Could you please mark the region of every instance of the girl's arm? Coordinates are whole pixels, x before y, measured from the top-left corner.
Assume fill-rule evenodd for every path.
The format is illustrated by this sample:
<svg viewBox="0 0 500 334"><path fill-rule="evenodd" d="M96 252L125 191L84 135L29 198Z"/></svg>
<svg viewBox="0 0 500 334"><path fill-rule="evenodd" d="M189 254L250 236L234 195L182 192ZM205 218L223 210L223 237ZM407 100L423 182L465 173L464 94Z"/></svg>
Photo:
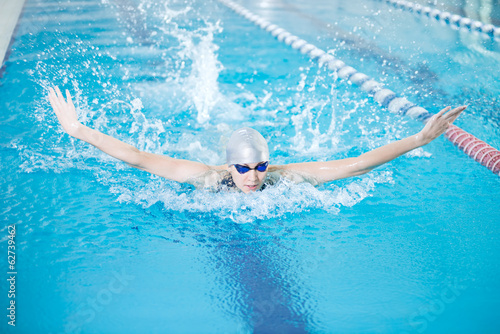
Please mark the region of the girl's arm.
<svg viewBox="0 0 500 334"><path fill-rule="evenodd" d="M391 143L363 154L357 157L324 162L316 162L298 163L280 166L279 167L285 170L302 173L314 177L318 182L322 183L363 174L408 152L416 148L426 145L444 133L466 107L462 106L450 111L450 107L445 108L428 120L424 128L418 133L409 137Z"/></svg>
<svg viewBox="0 0 500 334"><path fill-rule="evenodd" d="M201 163L187 160L176 159L161 155L144 152L139 150L133 146L81 124L78 120L75 108L70 93L66 90L67 102L58 87L54 89L50 88L49 95L49 100L61 125L69 135L86 142L92 145L111 156L125 162L131 166L174 181L183 182L202 174L212 169L219 169L219 167L206 165Z"/></svg>

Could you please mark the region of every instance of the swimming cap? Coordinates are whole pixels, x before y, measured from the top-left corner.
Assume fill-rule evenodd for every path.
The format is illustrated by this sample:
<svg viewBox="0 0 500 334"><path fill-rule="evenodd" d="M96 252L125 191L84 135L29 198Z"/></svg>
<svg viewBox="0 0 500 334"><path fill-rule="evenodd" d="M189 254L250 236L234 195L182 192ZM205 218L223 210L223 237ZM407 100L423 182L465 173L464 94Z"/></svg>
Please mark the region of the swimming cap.
<svg viewBox="0 0 500 334"><path fill-rule="evenodd" d="M267 143L263 136L257 131L251 128L245 127L233 132L226 147L226 158L228 166L235 164L256 163L264 161L269 161L269 151Z"/></svg>

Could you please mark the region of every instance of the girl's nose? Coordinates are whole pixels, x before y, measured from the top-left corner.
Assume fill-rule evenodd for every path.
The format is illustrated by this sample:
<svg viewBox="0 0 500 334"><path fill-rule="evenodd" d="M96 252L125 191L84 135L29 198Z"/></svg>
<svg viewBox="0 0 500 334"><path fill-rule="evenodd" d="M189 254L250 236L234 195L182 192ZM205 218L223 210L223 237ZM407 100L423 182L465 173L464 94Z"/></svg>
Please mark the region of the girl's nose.
<svg viewBox="0 0 500 334"><path fill-rule="evenodd" d="M257 171L255 170L251 170L247 173L249 174L248 177L249 180L253 180L252 181L257 179Z"/></svg>

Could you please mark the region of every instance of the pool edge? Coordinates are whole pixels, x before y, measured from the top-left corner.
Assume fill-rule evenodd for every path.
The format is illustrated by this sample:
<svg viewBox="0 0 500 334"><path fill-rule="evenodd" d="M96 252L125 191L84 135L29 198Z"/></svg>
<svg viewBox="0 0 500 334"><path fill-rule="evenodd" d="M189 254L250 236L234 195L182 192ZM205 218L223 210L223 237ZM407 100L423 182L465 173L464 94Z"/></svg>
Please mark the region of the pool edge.
<svg viewBox="0 0 500 334"><path fill-rule="evenodd" d="M0 68L4 67L4 61L5 61L8 49L11 43L14 31L24 6L25 0L0 0Z"/></svg>

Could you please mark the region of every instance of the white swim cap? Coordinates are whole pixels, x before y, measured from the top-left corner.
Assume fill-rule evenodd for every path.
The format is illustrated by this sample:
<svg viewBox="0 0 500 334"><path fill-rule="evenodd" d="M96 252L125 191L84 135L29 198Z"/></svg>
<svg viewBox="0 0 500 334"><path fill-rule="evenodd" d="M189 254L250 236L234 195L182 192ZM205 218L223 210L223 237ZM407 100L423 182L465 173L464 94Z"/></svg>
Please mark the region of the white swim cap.
<svg viewBox="0 0 500 334"><path fill-rule="evenodd" d="M257 131L251 128L245 127L233 132L226 147L226 155L227 165L240 164L256 163L264 161L269 161L269 151L267 143L263 136Z"/></svg>

